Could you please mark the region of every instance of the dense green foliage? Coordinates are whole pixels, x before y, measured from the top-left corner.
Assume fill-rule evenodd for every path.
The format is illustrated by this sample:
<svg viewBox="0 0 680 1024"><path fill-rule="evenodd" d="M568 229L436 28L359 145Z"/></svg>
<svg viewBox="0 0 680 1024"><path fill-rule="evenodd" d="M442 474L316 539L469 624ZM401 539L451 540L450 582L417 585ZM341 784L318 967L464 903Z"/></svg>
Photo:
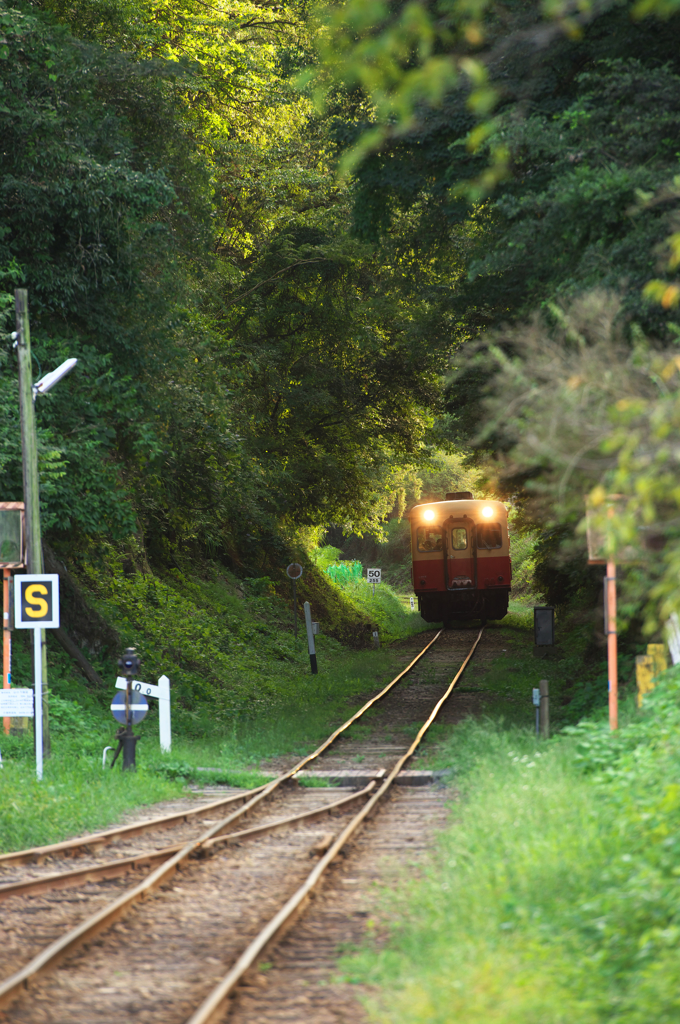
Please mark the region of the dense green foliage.
<svg viewBox="0 0 680 1024"><path fill-rule="evenodd" d="M341 8L226 2L208 10L199 0L168 0L160 7L141 0L43 0L30 6L2 7L0 201L0 265L6 343L0 353L0 458L5 498L21 498L14 358L9 337L12 286L29 287L37 372L75 353L78 370L37 404L44 527L53 546L115 616L128 615L127 599L109 594L109 545L117 546L120 580L139 574L141 593L166 584L168 571L190 579L193 563L227 565L241 576L279 578L282 567L331 527L330 541L363 562L384 555L392 583L408 586L408 542L401 516L408 503L481 478L462 465L455 444L477 444L498 460L485 469L489 485L521 502L536 479L548 498L516 523L545 529L534 551L541 591L569 594L545 562L578 516L556 501L551 451L534 462L482 399L492 360L467 361L461 350L488 328L603 284L619 292L623 346L642 329L667 344L673 328L673 297L643 298L643 290L665 259L677 201L675 136L680 108L676 14L623 4L573 15L521 3L501 18L493 4L445 7L436 21L434 5L345 4ZM513 352L512 330L496 340L503 353ZM337 178L337 166L356 169L353 177Z"/></svg>
<svg viewBox="0 0 680 1024"><path fill-rule="evenodd" d="M48 2L28 9L3 7L0 263L8 313L12 285L29 287L36 369L75 353L81 361L73 377L38 405L44 522L59 550L72 557L98 535L117 542L135 533L138 567L170 565L189 554L217 556L252 574L283 560L291 529L333 521L375 529L390 506L393 471L433 445L428 410L437 406L449 342L401 268L350 237L350 189L332 181L336 144L305 98L287 80L309 52L310 35L304 10L243 4L225 5L208 17L198 3L69 5ZM3 355L1 386L3 497L21 497L13 356L9 341Z"/></svg>
<svg viewBox="0 0 680 1024"><path fill-rule="evenodd" d="M475 444L487 457L487 473L497 488L525 506L524 520L544 531L536 549L541 587L554 602L592 601L596 590L583 570L584 540L573 533L584 512L578 490L597 487L597 501L609 490L632 495L625 516L611 524L610 552L630 544L636 528L655 529L666 546L664 558L649 557L652 597L646 608L647 629L656 630L680 601L677 580L676 498L673 483L676 380L667 347L677 344L676 308L680 291L670 277L680 260L677 124L680 108L677 5L627 3L568 11L561 3L539 8L524 2L502 12L492 3L387 6L352 1L326 14L325 56L328 75L371 98L358 120L346 166L356 167L355 230L359 236L415 250L441 272L458 257L458 272L436 300L451 325L452 368L446 386L447 436ZM646 599L644 581L632 573L625 587L626 614L640 619ZM667 350L655 363L654 351Z"/></svg>

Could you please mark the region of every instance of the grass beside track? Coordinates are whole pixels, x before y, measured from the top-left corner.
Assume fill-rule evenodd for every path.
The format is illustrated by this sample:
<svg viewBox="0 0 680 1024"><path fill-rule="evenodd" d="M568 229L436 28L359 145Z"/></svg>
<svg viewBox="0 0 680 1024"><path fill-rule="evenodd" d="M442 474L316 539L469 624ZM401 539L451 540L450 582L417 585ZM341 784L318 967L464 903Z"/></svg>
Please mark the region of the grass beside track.
<svg viewBox="0 0 680 1024"><path fill-rule="evenodd" d="M581 1024L669 1024L680 1019L680 900L680 785L676 779L680 753L680 670L670 670L640 714L631 705L623 709L623 728L612 736L604 719L586 721L549 742L538 745L530 731L490 720L465 720L440 745L435 756L440 767L446 766L462 797L430 863L417 879L405 878L389 889L378 921L369 922L369 936L379 923L382 941L369 941L361 952L345 960L344 970L351 979L373 986L369 1007L371 1021L394 1024L562 1024L576 1020Z"/></svg>
<svg viewBox="0 0 680 1024"><path fill-rule="evenodd" d="M184 795L187 781L202 785L219 784L252 788L271 778L260 770L260 761L282 755L302 756L312 751L331 731L363 703L363 698L403 667L403 661L387 649L351 653L334 643L325 652L323 638L319 648L319 674L312 677L308 669L266 706L233 716L227 726L209 731L202 737L174 733L172 751L164 755L159 748L157 718L151 715L134 730L143 737L137 747L138 773L122 773L118 763L114 769L102 768L102 749L113 744L116 726L107 708L91 701L87 705L52 694L50 704L53 755L46 763L43 783L36 782L32 737L0 736L4 767L0 772L0 852L54 842L84 831L98 830L118 821L125 810ZM366 723L354 727L356 735L370 727Z"/></svg>

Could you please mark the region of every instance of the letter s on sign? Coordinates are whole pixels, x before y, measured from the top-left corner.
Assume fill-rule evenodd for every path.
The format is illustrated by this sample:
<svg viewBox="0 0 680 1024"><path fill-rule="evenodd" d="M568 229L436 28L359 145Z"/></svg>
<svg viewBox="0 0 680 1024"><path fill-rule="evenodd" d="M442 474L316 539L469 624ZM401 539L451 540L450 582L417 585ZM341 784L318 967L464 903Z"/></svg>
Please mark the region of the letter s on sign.
<svg viewBox="0 0 680 1024"><path fill-rule="evenodd" d="M47 595L49 590L42 584L37 583L27 586L24 592L25 610L26 615L32 618L43 618L47 615L49 608L48 603L38 594ZM31 605L35 607L27 607Z"/></svg>

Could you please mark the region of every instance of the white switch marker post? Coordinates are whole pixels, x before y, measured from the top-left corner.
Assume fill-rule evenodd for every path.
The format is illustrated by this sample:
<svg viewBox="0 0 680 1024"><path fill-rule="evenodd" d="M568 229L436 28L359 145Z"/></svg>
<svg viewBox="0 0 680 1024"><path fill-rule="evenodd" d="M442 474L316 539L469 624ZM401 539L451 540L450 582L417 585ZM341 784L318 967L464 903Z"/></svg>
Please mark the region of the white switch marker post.
<svg viewBox="0 0 680 1024"><path fill-rule="evenodd" d="M144 696L158 698L159 706L159 734L161 750L168 753L171 749L171 721L170 698L170 681L166 675L162 675L158 680L157 686L134 680L132 684L132 690L138 692ZM127 680L123 677L117 677L116 682L116 689L127 689Z"/></svg>

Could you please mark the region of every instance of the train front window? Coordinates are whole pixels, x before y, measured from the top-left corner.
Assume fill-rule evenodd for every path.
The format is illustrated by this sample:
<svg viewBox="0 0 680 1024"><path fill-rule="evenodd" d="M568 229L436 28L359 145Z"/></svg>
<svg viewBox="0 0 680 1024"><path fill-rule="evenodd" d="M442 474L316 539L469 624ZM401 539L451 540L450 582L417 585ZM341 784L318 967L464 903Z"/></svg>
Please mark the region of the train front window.
<svg viewBox="0 0 680 1024"><path fill-rule="evenodd" d="M417 550L424 553L431 552L441 552L443 549L441 528L437 527L418 527L417 532Z"/></svg>
<svg viewBox="0 0 680 1024"><path fill-rule="evenodd" d="M464 528L453 528L451 531L451 545L453 550L465 550L467 547L467 530Z"/></svg>
<svg viewBox="0 0 680 1024"><path fill-rule="evenodd" d="M477 525L477 548L489 550L494 549L498 549L502 547L502 533L500 524L496 523L481 523Z"/></svg>

